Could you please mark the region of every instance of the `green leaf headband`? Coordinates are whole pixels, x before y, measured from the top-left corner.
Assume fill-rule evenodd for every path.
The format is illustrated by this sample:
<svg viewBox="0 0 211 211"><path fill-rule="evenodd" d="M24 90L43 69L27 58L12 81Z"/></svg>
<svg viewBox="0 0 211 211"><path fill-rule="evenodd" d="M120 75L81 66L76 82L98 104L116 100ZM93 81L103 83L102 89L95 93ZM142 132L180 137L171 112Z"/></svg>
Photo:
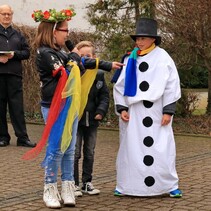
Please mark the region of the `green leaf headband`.
<svg viewBox="0 0 211 211"><path fill-rule="evenodd" d="M36 22L43 22L41 21L48 22L61 22L65 20L70 21L72 17L76 15L76 14L72 8L68 8L70 9L64 9L60 11L56 11L55 9L49 9L49 11L42 12L44 11L41 10L37 10L33 12L32 17L35 21Z"/></svg>

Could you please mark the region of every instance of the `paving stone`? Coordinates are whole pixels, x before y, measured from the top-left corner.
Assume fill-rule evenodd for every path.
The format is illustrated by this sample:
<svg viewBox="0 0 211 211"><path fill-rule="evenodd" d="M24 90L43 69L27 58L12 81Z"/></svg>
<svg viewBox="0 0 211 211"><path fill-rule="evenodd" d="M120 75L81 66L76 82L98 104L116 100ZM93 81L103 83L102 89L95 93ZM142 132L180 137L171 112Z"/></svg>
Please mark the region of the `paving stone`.
<svg viewBox="0 0 211 211"><path fill-rule="evenodd" d="M164 211L185 211L200 210L211 211L211 164L211 142L210 138L202 137L192 137L176 135L177 159L177 169L180 180L180 187L183 192L183 197L180 199L172 199L167 195L155 197L116 197L112 195L115 188L116 174L115 166L119 142L118 137L118 131L112 130L99 130L95 154L95 160L93 178L93 185L101 190L101 194L97 196L93 196L85 195L76 199L76 207L64 207L60 210L83 211L108 211L112 210L119 211L145 211L149 210ZM31 161L25 161L21 159L22 155L30 148L16 147L16 138L10 123L9 130L12 138L9 146L0 148L0 162L1 176L0 185L1 189L0 194L0 211L49 211L42 201L44 171L40 166L45 154L45 150L35 159ZM32 141L38 141L43 130L43 125L37 125L27 124L28 133ZM58 180L59 190L61 189L61 182ZM79 165L81 169L81 160Z"/></svg>

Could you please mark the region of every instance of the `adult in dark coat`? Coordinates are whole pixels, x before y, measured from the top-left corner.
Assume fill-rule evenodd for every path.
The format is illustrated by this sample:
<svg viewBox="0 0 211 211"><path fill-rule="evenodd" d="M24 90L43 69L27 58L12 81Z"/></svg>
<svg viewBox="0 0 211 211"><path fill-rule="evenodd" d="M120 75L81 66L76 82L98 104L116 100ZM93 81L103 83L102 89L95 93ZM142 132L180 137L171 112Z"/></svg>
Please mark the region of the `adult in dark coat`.
<svg viewBox="0 0 211 211"><path fill-rule="evenodd" d="M22 79L22 66L21 61L29 58L30 54L29 47L23 35L12 27L12 23L13 11L11 7L7 5L1 5L0 8L0 147L6 146L10 144L10 140L11 138L8 132L7 118L6 117L8 107L11 120L17 139L17 146L33 147L37 145L30 141L28 136L24 117Z"/></svg>

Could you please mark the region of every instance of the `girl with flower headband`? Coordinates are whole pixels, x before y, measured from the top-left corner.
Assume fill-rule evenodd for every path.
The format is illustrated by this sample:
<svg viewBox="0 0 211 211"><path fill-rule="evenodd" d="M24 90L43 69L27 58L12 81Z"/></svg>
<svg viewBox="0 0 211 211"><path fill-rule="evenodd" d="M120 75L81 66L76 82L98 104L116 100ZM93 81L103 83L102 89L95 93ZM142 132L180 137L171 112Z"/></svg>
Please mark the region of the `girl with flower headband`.
<svg viewBox="0 0 211 211"><path fill-rule="evenodd" d="M41 109L44 120L46 124L41 139L35 148L27 152L23 157L25 159L30 159L37 156L48 141L45 158L42 164L45 169L45 179L43 199L46 206L50 208L60 208L62 203L68 206L75 206L74 183L73 170L74 160L74 155L76 139L77 126L86 104L89 91L99 68L108 71L119 68L122 64L117 62L98 61L98 59L81 58L76 48L68 54L62 49L68 36L68 22L75 14L72 9L63 10L58 12L53 8L48 11L42 12L41 10L35 11L32 16L36 22L40 22L35 40L35 44L37 48L36 64L38 69L41 83ZM57 176L59 167L61 167L61 176L62 184L61 197L57 188ZM89 69L82 75L78 65L83 63L85 69Z"/></svg>

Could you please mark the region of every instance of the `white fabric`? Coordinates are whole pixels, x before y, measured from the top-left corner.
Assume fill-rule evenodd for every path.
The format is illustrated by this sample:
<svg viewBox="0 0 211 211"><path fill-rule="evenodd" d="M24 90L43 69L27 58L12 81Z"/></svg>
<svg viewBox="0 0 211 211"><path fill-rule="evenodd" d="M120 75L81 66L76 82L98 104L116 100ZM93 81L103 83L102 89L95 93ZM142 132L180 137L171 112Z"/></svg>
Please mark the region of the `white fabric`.
<svg viewBox="0 0 211 211"><path fill-rule="evenodd" d="M138 55L137 62L137 67L136 71L137 79L137 91L136 96L132 97L126 97L122 98L124 91L125 75L126 65L124 66L120 76L115 86L115 92L114 99L116 103L121 105L126 106L136 103L142 100L147 100L153 102L162 97L163 97L163 107L178 100L181 96L180 83L177 70L173 60L165 50L157 47L148 54L142 57ZM149 89L145 92L140 91L139 84L143 81L147 81L150 85ZM141 62L145 62L149 65L149 69L145 72L141 72L138 68ZM123 63L127 64L128 56Z"/></svg>
<svg viewBox="0 0 211 211"><path fill-rule="evenodd" d="M133 97L127 97L123 96L124 90L125 67L123 70L117 82L114 87L114 97L115 105L122 105L128 107L130 118L129 122L123 122L120 118L119 122L120 132L120 144L116 162L117 174L117 184L116 189L120 192L127 195L144 196L160 195L161 194L167 193L178 188L178 178L175 166L175 160L176 156L175 143L171 123L166 126L161 126L162 115L163 107L178 100L181 94L180 88L180 84L177 70L173 61L166 51L158 47L143 57L139 56L137 60L137 66L136 70L137 76L137 94ZM149 89L145 91L140 91L139 84L143 81L147 81L149 84ZM141 62L146 62L149 67L146 71L142 72L138 69ZM153 139L153 143L150 147L143 143L146 137ZM149 156L153 161L152 163L145 165L144 160L145 156ZM150 182L145 185L145 179L150 176L154 180L154 184ZM145 101L153 102L152 107L148 108L144 104ZM145 119L146 117L152 121L152 125ZM127 57L124 62L127 63ZM144 125L145 120L147 123Z"/></svg>

